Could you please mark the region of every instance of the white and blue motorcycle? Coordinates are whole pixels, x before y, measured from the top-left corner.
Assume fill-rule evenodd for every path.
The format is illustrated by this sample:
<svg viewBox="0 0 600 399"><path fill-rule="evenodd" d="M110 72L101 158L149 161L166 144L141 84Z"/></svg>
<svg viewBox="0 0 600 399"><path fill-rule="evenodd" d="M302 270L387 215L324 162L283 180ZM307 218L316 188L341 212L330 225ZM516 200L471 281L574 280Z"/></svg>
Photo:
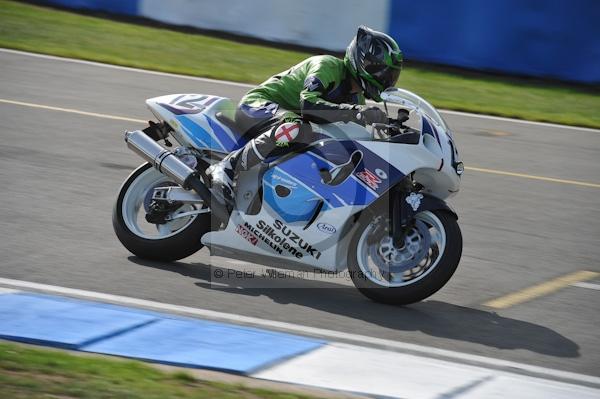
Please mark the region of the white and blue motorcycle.
<svg viewBox="0 0 600 399"><path fill-rule="evenodd" d="M463 166L450 130L441 116L427 101L406 90L391 88L381 94L387 111L389 103L398 108L398 118L390 118L388 124L376 124L366 128L353 122L313 125L315 143L240 173L237 179L235 205L227 207L211 190L205 172L208 166L246 143L232 119L236 105L229 99L215 96L192 94L168 95L147 100L147 105L159 121L142 130L126 132L126 145L148 162L134 171L122 185L114 208L113 224L117 237L127 249L140 258L168 261L184 258L207 246L210 250L230 253L232 257L259 259L262 263L285 262L327 271L348 271L356 287L369 298L384 303L407 304L422 300L439 290L450 278L458 266L462 250L462 238L455 213L444 201L458 192ZM161 139L170 148L172 139L180 145L172 151L158 144Z"/></svg>

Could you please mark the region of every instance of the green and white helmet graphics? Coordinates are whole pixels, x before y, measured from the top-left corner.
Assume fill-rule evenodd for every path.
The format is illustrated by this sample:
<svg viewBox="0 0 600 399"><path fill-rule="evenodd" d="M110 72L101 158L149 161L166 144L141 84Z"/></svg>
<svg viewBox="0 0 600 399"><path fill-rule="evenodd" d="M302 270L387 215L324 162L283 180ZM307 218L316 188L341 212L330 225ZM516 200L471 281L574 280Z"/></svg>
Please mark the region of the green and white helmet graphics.
<svg viewBox="0 0 600 399"><path fill-rule="evenodd" d="M344 61L353 76L361 86L366 97L376 101L381 101L380 94L384 90L395 85L399 77L402 66L403 56L398 44L387 34L373 30L365 26L359 26L357 34L348 47L346 53Z"/></svg>

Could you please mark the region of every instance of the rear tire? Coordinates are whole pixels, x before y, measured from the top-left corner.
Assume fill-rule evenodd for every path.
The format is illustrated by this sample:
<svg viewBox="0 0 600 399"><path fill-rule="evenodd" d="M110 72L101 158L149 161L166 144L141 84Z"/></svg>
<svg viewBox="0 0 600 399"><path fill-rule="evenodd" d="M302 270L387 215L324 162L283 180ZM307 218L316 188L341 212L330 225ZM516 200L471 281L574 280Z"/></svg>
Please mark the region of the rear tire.
<svg viewBox="0 0 600 399"><path fill-rule="evenodd" d="M437 255L438 261L430 265L429 269L424 269L420 275L416 275L413 280L402 281L404 274L398 276L398 280L393 282L386 286L383 280L379 285L373 277L369 278L362 269L366 268L362 259L363 267L359 264L359 245L364 245L363 235L367 234L366 229L372 226L373 220L365 220L359 221L359 226L350 244L350 254L348 260L348 266L353 282L359 291L367 297L377 302L398 305L405 305L420 301L432 295L444 286L454 273L459 263L462 252L462 235L455 216L447 211L426 211L417 215L427 216L429 220L439 221L439 225L444 228L443 247L443 252ZM415 269L410 269L411 274Z"/></svg>
<svg viewBox="0 0 600 399"><path fill-rule="evenodd" d="M197 214L179 229L168 234L163 238L159 237L142 236L140 231L132 228L132 221L126 222L124 216L131 205L138 208L142 205L135 203L124 203L124 201L140 201L136 198L131 194L133 184L143 179L147 179L151 181L154 177L158 183L169 185L168 179L163 176L148 163L146 163L135 170L122 185L113 209L113 227L119 241L133 254L143 259L158 261L175 261L189 256L200 250L203 246L200 240L203 235L211 230L211 217L210 213ZM146 195L155 187L149 184L140 195ZM148 228L154 226L146 222Z"/></svg>

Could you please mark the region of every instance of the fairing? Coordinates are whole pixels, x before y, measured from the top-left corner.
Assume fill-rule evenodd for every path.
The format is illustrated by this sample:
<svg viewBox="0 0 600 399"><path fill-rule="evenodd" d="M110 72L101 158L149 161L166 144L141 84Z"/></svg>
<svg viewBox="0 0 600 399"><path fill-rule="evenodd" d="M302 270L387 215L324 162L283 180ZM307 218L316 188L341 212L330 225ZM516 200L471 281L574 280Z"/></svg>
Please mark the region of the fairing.
<svg viewBox="0 0 600 399"><path fill-rule="evenodd" d="M234 251L281 258L328 270L340 270L346 266L347 247L354 227L354 215L368 207L408 175L424 186L423 193L442 200L455 194L459 188L460 178L454 166L460 160L452 135L443 119L431 104L406 90L386 90L381 96L387 101L409 110L411 117L410 125L418 132L418 142L411 144L400 144L389 140L375 139L372 131L353 123L337 123L312 126L318 142L299 153L291 153L271 163L261 175L255 170L241 173L238 179L238 202L226 229L205 234L202 238L204 244ZM227 98L197 94L181 94L154 98L147 101L148 106L158 118L169 123L175 130L174 136L181 145L225 153L232 151L245 143L236 132L219 122L216 115L219 111L232 119L236 105ZM334 173L356 155L357 163L343 169L348 175L332 184L323 177ZM248 205L260 192L262 186L261 206L257 214L247 214Z"/></svg>
<svg viewBox="0 0 600 399"><path fill-rule="evenodd" d="M220 112L232 119L235 111L235 104L229 99L222 97L198 94L176 94L147 99L146 104L157 118L168 123L174 130L174 136L181 145L194 147L224 153L228 153L243 146L246 142L239 133L231 129L218 121L216 114Z"/></svg>

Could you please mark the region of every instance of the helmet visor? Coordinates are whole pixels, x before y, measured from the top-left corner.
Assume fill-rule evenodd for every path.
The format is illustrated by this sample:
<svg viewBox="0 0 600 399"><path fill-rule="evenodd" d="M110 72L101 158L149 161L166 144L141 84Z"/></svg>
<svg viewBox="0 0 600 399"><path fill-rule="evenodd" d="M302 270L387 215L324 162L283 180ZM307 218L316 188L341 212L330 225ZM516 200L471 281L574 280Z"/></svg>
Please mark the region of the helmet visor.
<svg viewBox="0 0 600 399"><path fill-rule="evenodd" d="M373 64L366 66L365 71L371 75L374 79L382 85L384 89L391 87L395 85L399 77L401 70L400 68L395 68L382 64Z"/></svg>

